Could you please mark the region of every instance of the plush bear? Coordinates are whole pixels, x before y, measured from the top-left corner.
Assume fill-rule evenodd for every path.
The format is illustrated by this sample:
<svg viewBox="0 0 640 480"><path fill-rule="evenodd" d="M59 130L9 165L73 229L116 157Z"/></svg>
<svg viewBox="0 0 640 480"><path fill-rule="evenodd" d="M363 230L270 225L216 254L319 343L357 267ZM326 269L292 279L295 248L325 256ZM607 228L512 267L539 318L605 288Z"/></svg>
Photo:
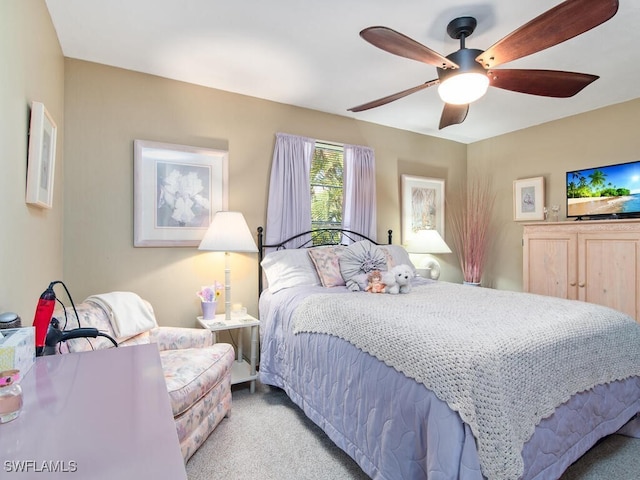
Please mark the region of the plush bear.
<svg viewBox="0 0 640 480"><path fill-rule="evenodd" d="M409 265L402 264L394 267L390 270L383 273L382 280L386 286L385 291L390 294L408 293L412 290L411 281L414 276L413 271Z"/></svg>
<svg viewBox="0 0 640 480"><path fill-rule="evenodd" d="M374 270L369 273L368 278L368 284L364 291L375 293L385 293L385 289L386 285L382 281L382 273L378 270Z"/></svg>

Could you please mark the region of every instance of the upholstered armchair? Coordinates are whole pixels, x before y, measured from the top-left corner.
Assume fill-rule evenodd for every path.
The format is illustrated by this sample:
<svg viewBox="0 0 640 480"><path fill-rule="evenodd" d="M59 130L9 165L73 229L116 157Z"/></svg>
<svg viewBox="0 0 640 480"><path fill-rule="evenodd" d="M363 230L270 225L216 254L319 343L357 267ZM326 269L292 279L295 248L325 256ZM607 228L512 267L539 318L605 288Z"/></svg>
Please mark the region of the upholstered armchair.
<svg viewBox="0 0 640 480"><path fill-rule="evenodd" d="M158 346L159 353L184 461L188 460L231 409L231 369L234 359L233 346L221 343L215 344L211 332L204 329L157 326L151 305L147 301L142 301L148 308L155 325L128 338L117 338L113 323L113 313L107 305L91 302L91 298L76 306L80 325L72 308L56 311L54 315L67 330L79 327L94 327L118 340L119 348L132 345L154 343ZM88 352L95 349L114 348L113 344L105 337L81 338L69 340L61 344L58 350L60 354ZM125 317L121 322L129 321Z"/></svg>

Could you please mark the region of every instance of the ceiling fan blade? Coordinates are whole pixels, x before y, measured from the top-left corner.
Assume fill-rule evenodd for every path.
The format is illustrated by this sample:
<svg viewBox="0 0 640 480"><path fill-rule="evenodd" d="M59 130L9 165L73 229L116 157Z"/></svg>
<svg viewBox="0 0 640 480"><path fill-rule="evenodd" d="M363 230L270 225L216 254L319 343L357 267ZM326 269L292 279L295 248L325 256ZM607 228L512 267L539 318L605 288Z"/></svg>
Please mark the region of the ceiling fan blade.
<svg viewBox="0 0 640 480"><path fill-rule="evenodd" d="M358 112L381 106L389 103L404 97L411 94L432 86L436 85L440 82L438 79L434 79L417 86L379 99L354 107L348 109L347 111Z"/></svg>
<svg viewBox="0 0 640 480"><path fill-rule="evenodd" d="M565 98L570 97L576 94L591 83L600 77L594 75L570 72L549 70L507 69L496 69L488 72L488 76L490 81L490 86L512 91L529 94L550 97Z"/></svg>
<svg viewBox="0 0 640 480"><path fill-rule="evenodd" d="M475 59L486 68L493 68L498 65L532 54L558 44L583 33L605 22L615 15L618 9L619 0L567 0L562 3L540 15L500 40Z"/></svg>
<svg viewBox="0 0 640 480"><path fill-rule="evenodd" d="M449 104L445 104L442 112L439 127L440 130L451 125L458 124L462 123L465 120L468 113L469 106L468 104L460 105Z"/></svg>
<svg viewBox="0 0 640 480"><path fill-rule="evenodd" d="M446 69L453 69L458 68L458 65L434 51L412 39L398 32L386 27L379 26L375 26L364 29L360 33L361 37L373 45L392 54L415 60L441 68Z"/></svg>

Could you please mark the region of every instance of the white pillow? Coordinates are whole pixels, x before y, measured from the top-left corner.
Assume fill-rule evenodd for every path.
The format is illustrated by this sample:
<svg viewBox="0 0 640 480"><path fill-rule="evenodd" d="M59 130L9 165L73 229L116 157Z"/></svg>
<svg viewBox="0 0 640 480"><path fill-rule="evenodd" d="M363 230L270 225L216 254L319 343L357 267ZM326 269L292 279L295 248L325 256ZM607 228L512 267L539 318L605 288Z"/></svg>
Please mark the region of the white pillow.
<svg viewBox="0 0 640 480"><path fill-rule="evenodd" d="M284 249L267 254L262 261L261 265L267 278L269 291L275 293L283 289L298 286L314 286L321 285L320 279L318 275L315 267L309 256L307 249Z"/></svg>

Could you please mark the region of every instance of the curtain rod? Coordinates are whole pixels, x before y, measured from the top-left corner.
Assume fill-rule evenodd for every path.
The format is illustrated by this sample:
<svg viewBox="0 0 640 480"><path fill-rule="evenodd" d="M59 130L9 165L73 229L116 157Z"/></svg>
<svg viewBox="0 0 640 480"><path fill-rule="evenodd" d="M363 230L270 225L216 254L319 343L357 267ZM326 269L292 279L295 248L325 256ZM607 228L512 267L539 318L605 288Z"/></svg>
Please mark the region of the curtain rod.
<svg viewBox="0 0 640 480"><path fill-rule="evenodd" d="M340 147L344 147L344 143L337 142L333 141L328 141L319 139L315 139L316 143L319 143L328 145L332 145Z"/></svg>

